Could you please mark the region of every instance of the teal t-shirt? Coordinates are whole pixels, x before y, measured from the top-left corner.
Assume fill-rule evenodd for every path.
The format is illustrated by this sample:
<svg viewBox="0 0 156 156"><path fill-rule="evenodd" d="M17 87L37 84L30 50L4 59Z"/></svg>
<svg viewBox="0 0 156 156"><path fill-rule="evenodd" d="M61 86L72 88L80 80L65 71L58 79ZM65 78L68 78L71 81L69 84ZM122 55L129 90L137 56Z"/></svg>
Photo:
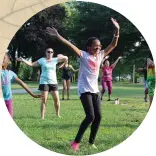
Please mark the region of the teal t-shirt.
<svg viewBox="0 0 156 156"><path fill-rule="evenodd" d="M1 76L1 80L2 90L4 100L8 100L12 98L11 83L15 82L14 81L17 76L13 71L7 70L2 70Z"/></svg>
<svg viewBox="0 0 156 156"><path fill-rule="evenodd" d="M49 62L46 62L48 61L44 58L42 58L37 61L40 65L41 67L40 85L41 84L57 84L56 69L56 65L58 62L58 58L51 58L53 59Z"/></svg>

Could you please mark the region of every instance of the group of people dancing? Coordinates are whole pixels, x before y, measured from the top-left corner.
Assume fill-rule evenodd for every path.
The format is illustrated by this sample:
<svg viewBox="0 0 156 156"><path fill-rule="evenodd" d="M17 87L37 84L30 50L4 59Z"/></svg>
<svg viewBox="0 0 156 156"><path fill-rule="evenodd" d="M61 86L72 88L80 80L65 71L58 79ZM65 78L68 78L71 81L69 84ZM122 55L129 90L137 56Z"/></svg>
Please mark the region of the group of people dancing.
<svg viewBox="0 0 156 156"><path fill-rule="evenodd" d="M86 42L85 46L85 50L81 50L73 44L61 36L55 28L46 27L45 32L56 39L61 42L68 47L79 57L80 63L80 67L76 71L70 64L69 66L68 57L58 53L57 57L53 57L54 51L52 48L46 48L45 53L45 57L41 58L34 62L30 62L22 58L18 58L16 60L24 63L29 66L34 67L41 67L41 72L39 85L40 95L33 94L29 88L18 78L16 74L11 71L7 71L7 67L9 60L8 55L5 55L2 68L2 88L4 99L7 105L8 101L12 101L11 86L11 81L17 81L29 94L35 98L41 98L41 118L44 119L45 115L47 99L49 93L52 95L57 116L60 117L60 102L58 89L58 85L56 73L56 66L59 62L63 63L58 67L63 69L63 81L62 100L64 100L64 94L67 89L67 98L69 101L70 82L71 74L69 73L69 69L75 72L79 71L78 82L78 93L85 113L85 117L80 126L75 138L71 143L71 147L74 151L78 151L80 143L85 132L89 125L91 126L89 140L88 140L90 147L97 148L94 143L100 124L102 116L101 111L101 104L102 96L105 92L107 85L109 92L108 101L111 100L112 86L112 71L121 57L119 57L111 66L108 60L108 54L110 54L117 45L119 37L119 31L120 27L118 23L115 19L111 18L111 20L115 28L115 32L111 43L107 47L103 49L100 41L98 38L94 37L89 38ZM102 79L102 92L99 91L98 82L99 72L101 66L103 72ZM7 83L8 88L5 87Z"/></svg>

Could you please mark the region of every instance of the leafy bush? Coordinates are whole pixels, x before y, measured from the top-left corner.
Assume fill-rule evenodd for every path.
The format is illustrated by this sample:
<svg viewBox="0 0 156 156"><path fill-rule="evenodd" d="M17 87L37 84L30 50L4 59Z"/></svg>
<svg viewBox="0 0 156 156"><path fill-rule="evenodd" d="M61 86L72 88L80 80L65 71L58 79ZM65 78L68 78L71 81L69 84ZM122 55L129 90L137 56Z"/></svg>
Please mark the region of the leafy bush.
<svg viewBox="0 0 156 156"><path fill-rule="evenodd" d="M29 80L31 79L32 71L33 71L32 67L30 67L22 63L21 62L18 74L18 77L24 81Z"/></svg>

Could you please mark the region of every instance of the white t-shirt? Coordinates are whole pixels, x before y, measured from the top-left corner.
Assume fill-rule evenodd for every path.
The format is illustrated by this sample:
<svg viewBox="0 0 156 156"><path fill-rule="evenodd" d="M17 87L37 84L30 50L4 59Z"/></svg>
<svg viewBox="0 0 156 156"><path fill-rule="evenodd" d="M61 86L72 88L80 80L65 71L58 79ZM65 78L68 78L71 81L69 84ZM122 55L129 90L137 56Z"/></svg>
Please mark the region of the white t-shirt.
<svg viewBox="0 0 156 156"><path fill-rule="evenodd" d="M81 51L80 60L80 66L78 82L78 92L80 96L81 94L82 93L89 92L94 93L98 93L99 91L98 84L98 80L100 65L103 59L104 55L104 50L103 50L99 53L98 53L96 57L84 51Z"/></svg>
<svg viewBox="0 0 156 156"><path fill-rule="evenodd" d="M57 84L56 69L56 65L58 62L58 58L51 58L53 59L49 62L46 62L48 61L44 58L40 58L37 62L40 64L42 72L41 73L40 80L40 84Z"/></svg>

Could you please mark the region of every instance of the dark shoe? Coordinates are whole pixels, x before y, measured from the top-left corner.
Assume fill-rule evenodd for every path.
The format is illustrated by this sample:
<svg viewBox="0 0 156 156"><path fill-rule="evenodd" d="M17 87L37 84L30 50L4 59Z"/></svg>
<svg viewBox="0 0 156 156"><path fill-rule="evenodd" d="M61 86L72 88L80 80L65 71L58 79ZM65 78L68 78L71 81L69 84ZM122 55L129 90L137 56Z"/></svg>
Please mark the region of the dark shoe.
<svg viewBox="0 0 156 156"><path fill-rule="evenodd" d="M109 101L111 101L111 99L106 100Z"/></svg>
<svg viewBox="0 0 156 156"><path fill-rule="evenodd" d="M146 97L145 99L144 97L144 102L148 102Z"/></svg>

